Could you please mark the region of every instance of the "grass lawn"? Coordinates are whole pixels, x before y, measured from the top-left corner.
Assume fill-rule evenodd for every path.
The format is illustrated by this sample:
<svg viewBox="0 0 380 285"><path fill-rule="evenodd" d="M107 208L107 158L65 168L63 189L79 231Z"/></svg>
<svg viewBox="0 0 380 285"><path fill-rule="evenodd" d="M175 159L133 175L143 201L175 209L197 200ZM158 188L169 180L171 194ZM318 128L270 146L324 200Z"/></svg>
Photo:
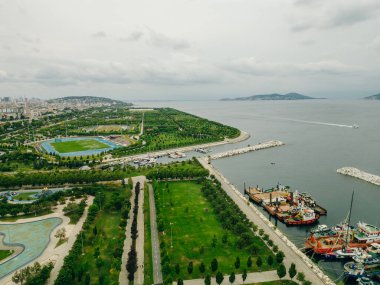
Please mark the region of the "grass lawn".
<svg viewBox="0 0 380 285"><path fill-rule="evenodd" d="M120 227L121 216L121 211L116 211L106 208L112 196L112 191L107 191L105 191L105 205L98 213L93 223L84 233L84 255L80 255L76 262L75 267L84 269L82 270L89 274L91 279L90 284L100 284L99 276L104 276L104 284L118 284L121 262L120 258L115 258L114 255L116 250L122 250L125 237L125 227ZM126 188L120 188L113 191L123 191L120 200L130 196L130 190ZM99 258L96 257L97 247L99 254ZM75 284L85 284L80 282L75 282ZM96 225L96 235L94 229Z"/></svg>
<svg viewBox="0 0 380 285"><path fill-rule="evenodd" d="M13 252L9 250L0 250L0 261L10 256Z"/></svg>
<svg viewBox="0 0 380 285"><path fill-rule="evenodd" d="M13 197L17 200L34 200L36 199L29 196L33 195L38 193L40 192L25 192L23 193L19 193L17 196Z"/></svg>
<svg viewBox="0 0 380 285"><path fill-rule="evenodd" d="M199 265L202 261L206 266L206 274L211 273L210 265L213 258L217 259L219 265L217 270L225 274L230 274L231 272L240 273L246 268L248 272L257 271L259 270L256 265L256 257L252 257L253 265L251 268L247 268L247 260L250 254L247 250L237 248L235 245L236 237L231 232L227 232L223 229L214 212L211 206L200 191L201 185L193 181L184 181L180 182L160 182L155 185L155 190L158 194L157 205L160 210L160 217L164 223L165 233L160 236L161 241L165 241L167 250L172 268L178 263L180 266L180 274L177 275L173 269L172 276L174 281L181 277L183 280L201 278L201 274L199 270ZM265 261L270 251L259 239L258 243L259 251L258 253L264 261L261 270L266 270L274 268L267 265ZM194 262L192 275L188 273L187 268L190 261ZM240 258L241 267L236 269L234 265L237 256ZM222 243L222 237L225 233L229 234L227 243ZM212 241L215 234L217 241L216 246L212 248ZM173 248L170 247L171 241L171 228L170 223L172 223Z"/></svg>
<svg viewBox="0 0 380 285"><path fill-rule="evenodd" d="M151 239L150 218L150 213L149 194L149 190L147 184L144 191L144 284L149 285L153 284L153 270L152 249Z"/></svg>
<svg viewBox="0 0 380 285"><path fill-rule="evenodd" d="M108 148L110 146L106 144L99 141L95 139L87 139L85 140L75 140L71 141L55 142L51 143L51 144L57 152L62 153L74 152L99 149Z"/></svg>

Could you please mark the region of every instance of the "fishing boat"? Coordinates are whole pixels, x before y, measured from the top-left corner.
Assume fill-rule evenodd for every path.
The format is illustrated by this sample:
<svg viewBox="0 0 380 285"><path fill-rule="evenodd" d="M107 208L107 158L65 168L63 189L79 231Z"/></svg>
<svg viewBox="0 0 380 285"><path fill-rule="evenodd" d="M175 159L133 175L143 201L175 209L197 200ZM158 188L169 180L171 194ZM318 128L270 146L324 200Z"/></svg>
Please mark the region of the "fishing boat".
<svg viewBox="0 0 380 285"><path fill-rule="evenodd" d="M306 225L315 223L319 218L320 217L319 215L315 213L315 211L310 208L306 207L300 207L302 208L295 209L294 213L289 217L284 219L284 223L287 225Z"/></svg>
<svg viewBox="0 0 380 285"><path fill-rule="evenodd" d="M372 244L367 248L367 252L371 254L380 254L380 244L378 243L374 243Z"/></svg>
<svg viewBox="0 0 380 285"><path fill-rule="evenodd" d="M380 263L380 260L371 256L372 255L363 255L359 256L354 256L353 259L355 262L360 263L365 265L369 265L376 264Z"/></svg>
<svg viewBox="0 0 380 285"><path fill-rule="evenodd" d="M361 277L357 279L358 285L374 285L374 283L370 278L366 277Z"/></svg>
<svg viewBox="0 0 380 285"><path fill-rule="evenodd" d="M367 265L360 263L353 262L349 262L344 265L344 273L346 277L353 278L371 277L380 274L380 263L376 263L368 265Z"/></svg>

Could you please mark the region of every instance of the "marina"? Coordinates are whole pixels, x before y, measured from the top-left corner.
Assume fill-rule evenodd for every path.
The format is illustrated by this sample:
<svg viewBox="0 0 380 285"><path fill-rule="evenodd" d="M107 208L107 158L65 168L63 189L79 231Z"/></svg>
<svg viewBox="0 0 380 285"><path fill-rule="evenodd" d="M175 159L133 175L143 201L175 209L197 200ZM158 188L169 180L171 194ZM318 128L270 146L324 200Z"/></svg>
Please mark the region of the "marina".
<svg viewBox="0 0 380 285"><path fill-rule="evenodd" d="M304 225L313 224L318 221L319 217L327 214L327 210L316 203L316 202L307 192L299 193L297 190L293 191L287 186L278 185L276 187L266 190L260 189L258 186L254 188L249 187L243 191L247 194L250 200L262 206L269 214L287 225Z"/></svg>

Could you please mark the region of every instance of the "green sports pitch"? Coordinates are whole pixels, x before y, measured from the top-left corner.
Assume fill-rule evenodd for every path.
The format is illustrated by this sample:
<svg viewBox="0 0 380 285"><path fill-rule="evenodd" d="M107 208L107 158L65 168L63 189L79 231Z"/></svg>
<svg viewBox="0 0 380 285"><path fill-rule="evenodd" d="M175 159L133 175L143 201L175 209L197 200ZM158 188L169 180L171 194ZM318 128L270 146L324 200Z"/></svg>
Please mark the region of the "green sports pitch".
<svg viewBox="0 0 380 285"><path fill-rule="evenodd" d="M70 141L54 142L50 143L51 145L57 152L62 153L76 152L90 150L102 149L109 148L110 146L95 139L88 139L84 140L74 140Z"/></svg>

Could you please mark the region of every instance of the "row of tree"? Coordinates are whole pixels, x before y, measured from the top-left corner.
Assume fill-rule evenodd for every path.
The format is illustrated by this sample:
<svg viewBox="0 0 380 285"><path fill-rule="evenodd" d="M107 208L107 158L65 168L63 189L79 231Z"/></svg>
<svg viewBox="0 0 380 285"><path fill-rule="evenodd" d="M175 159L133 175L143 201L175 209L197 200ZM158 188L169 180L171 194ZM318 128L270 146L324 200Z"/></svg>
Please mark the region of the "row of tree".
<svg viewBox="0 0 380 285"><path fill-rule="evenodd" d="M136 244L136 240L138 236L137 224L137 220L139 205L140 183L141 182L137 182L135 186L134 206L133 207L133 218L131 228L131 234L132 242L129 253L128 254L128 258L126 266L126 268L128 272L128 280L133 283L135 273L137 270L137 259Z"/></svg>

